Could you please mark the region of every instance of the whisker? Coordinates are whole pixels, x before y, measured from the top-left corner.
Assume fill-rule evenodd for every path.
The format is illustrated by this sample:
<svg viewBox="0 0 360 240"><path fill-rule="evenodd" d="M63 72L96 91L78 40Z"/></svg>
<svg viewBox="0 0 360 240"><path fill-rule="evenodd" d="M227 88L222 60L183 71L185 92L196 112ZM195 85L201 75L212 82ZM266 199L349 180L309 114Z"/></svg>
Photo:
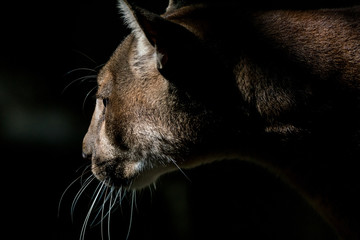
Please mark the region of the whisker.
<svg viewBox="0 0 360 240"><path fill-rule="evenodd" d="M83 173L87 168L91 167L91 164L86 163L82 165L77 169L74 171L77 173L84 168Z"/></svg>
<svg viewBox="0 0 360 240"><path fill-rule="evenodd" d="M95 64L97 64L97 62L89 56L88 55L84 53L79 50L73 49L73 51L83 56L87 59L94 63Z"/></svg>
<svg viewBox="0 0 360 240"><path fill-rule="evenodd" d="M105 194L103 204L102 204L96 209L97 213L94 218L90 224L91 228L92 227L96 226L102 222L102 217L101 215L100 220L96 222L97 218L98 220L99 216L102 212L103 206L104 206L104 202L107 197L107 189L106 184L105 182L101 182L104 183L106 188L104 188L101 194L98 198L98 203L102 197L103 199L103 195ZM100 185L101 187L103 186L99 184L97 188L94 192L92 199L94 199L94 196L97 191ZM95 225L95 221L96 223Z"/></svg>
<svg viewBox="0 0 360 240"><path fill-rule="evenodd" d="M170 158L170 160L178 169L185 177L187 180L191 182L191 180L180 167L179 167L174 159Z"/></svg>
<svg viewBox="0 0 360 240"><path fill-rule="evenodd" d="M134 206L136 199L136 190L133 190L132 192L131 207L130 219L127 235L126 240L128 240L130 233L131 228L132 226L133 216Z"/></svg>
<svg viewBox="0 0 360 240"><path fill-rule="evenodd" d="M104 64L101 64L95 67L94 70L96 70L102 68L104 66L105 66L106 63L102 63Z"/></svg>
<svg viewBox="0 0 360 240"><path fill-rule="evenodd" d="M92 92L97 89L97 86L94 87L89 91L85 97L84 101L83 102L83 106L82 104L83 112L85 108L85 104L87 99L91 93Z"/></svg>
<svg viewBox="0 0 360 240"><path fill-rule="evenodd" d="M109 188L106 188L105 194L102 206L101 207L101 217L100 221L101 225L100 230L101 228L101 239L104 240L104 220L103 222L104 217L105 205L107 201L108 197L108 192Z"/></svg>
<svg viewBox="0 0 360 240"><path fill-rule="evenodd" d="M99 185L100 185L99 190L98 190L93 202L90 207L88 212L86 216L81 230L79 239L82 240L86 239L85 238L85 235L88 222L93 209L96 203L101 192L103 192L104 185L105 186L106 186L104 182L100 182Z"/></svg>
<svg viewBox="0 0 360 240"><path fill-rule="evenodd" d="M83 177L81 176L78 177L68 185L69 186L65 189L60 198L58 206L58 218L60 214L60 209L62 201L64 197L67 192L71 187L72 186L80 179Z"/></svg>
<svg viewBox="0 0 360 240"><path fill-rule="evenodd" d="M153 198L153 191L156 191L156 186L155 181L154 183L148 186L148 187L150 194L150 199L152 202Z"/></svg>
<svg viewBox="0 0 360 240"><path fill-rule="evenodd" d="M66 194L69 190L76 182L80 180L81 185L83 185L83 178L86 174L90 172L90 170L86 170L91 166L86 166L83 170L80 176L78 177L69 184L64 191L61 196L59 200L58 209L58 218L60 215L60 210L62 202ZM76 172L80 170L80 168L76 171ZM87 177L89 178L92 176Z"/></svg>
<svg viewBox="0 0 360 240"><path fill-rule="evenodd" d="M101 240L111 240L111 227L112 213L116 208L121 207L124 199L128 190L121 187L116 189L114 186L107 187L110 185L105 181L101 181L97 184L90 201L90 205L82 224L79 236L79 240L85 240L88 228L100 224ZM82 172L81 176L77 177L67 188L63 194L61 199L71 186L73 186L79 179L81 183L81 189L76 193L71 206L71 218L74 222L74 212L80 198L93 182L96 177L92 174L85 179L83 179L86 173L90 172L88 165ZM126 239L127 240L129 239L133 223L134 212L137 207L136 200L136 196L137 192L134 190L130 192L131 194L131 201L130 216Z"/></svg>
<svg viewBox="0 0 360 240"><path fill-rule="evenodd" d="M67 85L66 85L64 89L62 90L61 95L63 95L67 89L75 83L77 82L81 82L81 83L87 80L92 79L96 79L97 77L97 75L91 75L87 76L84 76L76 79L72 81Z"/></svg>
<svg viewBox="0 0 360 240"><path fill-rule="evenodd" d="M84 71L88 72L92 72L97 73L97 71L93 69L89 68L77 68L72 70L71 70L66 73L65 76L68 75L69 75L75 72L80 72L80 71L84 72Z"/></svg>
<svg viewBox="0 0 360 240"><path fill-rule="evenodd" d="M73 218L75 209L78 201L81 196L85 190L91 183L91 182L96 178L92 175L87 178L82 186L74 198L74 199L71 206L71 217L73 223Z"/></svg>
<svg viewBox="0 0 360 240"><path fill-rule="evenodd" d="M91 167L91 165L87 165L89 166L85 167L81 174L80 178L80 182L82 186L84 183L83 178L85 175L86 174L92 171L90 170L92 169L87 169Z"/></svg>
<svg viewBox="0 0 360 240"><path fill-rule="evenodd" d="M91 223L90 226L96 226L101 223L101 225L103 221L110 213L109 211L104 214L104 211L106 204L109 200L110 199L112 199L112 194L113 190L114 189L110 188L110 193L108 193L108 189L109 189L107 186L105 193L104 200L100 207L99 205L98 212ZM100 214L101 212L101 216L99 221L97 222L95 221L97 220ZM115 204L108 204L111 209L112 207ZM103 196L99 197L102 198L102 197ZM96 224L94 224L95 222L96 222Z"/></svg>
<svg viewBox="0 0 360 240"><path fill-rule="evenodd" d="M114 205L112 202L113 200L113 193L114 189L112 186L111 191L111 196L109 204L109 209L107 214L108 216L107 226L107 230L108 240L111 240L110 228L111 216L111 212ZM115 203L116 199L116 197L114 201Z"/></svg>
<svg viewBox="0 0 360 240"><path fill-rule="evenodd" d="M96 194L98 191L102 186L102 183L104 182L98 182L98 185L94 191L94 192L90 200L90 202L94 200L96 196ZM102 192L100 196L100 198L102 198L103 192Z"/></svg>
<svg viewBox="0 0 360 240"><path fill-rule="evenodd" d="M110 240L110 226L111 212L114 205L113 200L114 202L116 200L117 196L116 197L114 201L113 199L113 197L114 187L108 188L107 186L105 193L103 202L96 217L95 217L93 223L97 218L101 211L101 218L99 222L96 225L100 223L102 225L100 226L101 232L101 239L103 240L105 239L104 228L104 221L107 217L107 236L109 240ZM105 214L106 203L108 206L108 212L107 210ZM107 191L110 190L110 192Z"/></svg>
<svg viewBox="0 0 360 240"><path fill-rule="evenodd" d="M120 198L119 201L121 207L122 202L126 195L126 190L121 188L119 190L119 196Z"/></svg>
<svg viewBox="0 0 360 240"><path fill-rule="evenodd" d="M126 194L126 190L123 190L123 189L121 186L117 191L116 195L118 196L116 197L120 199L116 202L118 202L117 209L119 206L121 213L122 211L122 204L124 197L125 199ZM115 205L115 202L114 203Z"/></svg>
<svg viewBox="0 0 360 240"><path fill-rule="evenodd" d="M112 204L110 205L111 207L112 210L114 208L116 203L119 196L117 192L116 191L115 187L112 187L112 195L114 192L115 196L115 197Z"/></svg>

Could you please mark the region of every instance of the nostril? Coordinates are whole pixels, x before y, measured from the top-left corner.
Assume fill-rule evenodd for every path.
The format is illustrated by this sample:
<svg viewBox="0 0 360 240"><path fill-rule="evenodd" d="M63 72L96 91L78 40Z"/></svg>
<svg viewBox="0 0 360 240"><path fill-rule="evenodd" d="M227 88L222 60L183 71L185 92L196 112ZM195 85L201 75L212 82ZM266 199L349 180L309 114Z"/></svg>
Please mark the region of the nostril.
<svg viewBox="0 0 360 240"><path fill-rule="evenodd" d="M92 150L91 143L90 139L91 139L89 134L87 133L84 138L82 145L82 157L85 159L91 159L92 155Z"/></svg>
<svg viewBox="0 0 360 240"><path fill-rule="evenodd" d="M82 157L85 159L90 159L91 158L91 154L85 153L86 152L82 152Z"/></svg>

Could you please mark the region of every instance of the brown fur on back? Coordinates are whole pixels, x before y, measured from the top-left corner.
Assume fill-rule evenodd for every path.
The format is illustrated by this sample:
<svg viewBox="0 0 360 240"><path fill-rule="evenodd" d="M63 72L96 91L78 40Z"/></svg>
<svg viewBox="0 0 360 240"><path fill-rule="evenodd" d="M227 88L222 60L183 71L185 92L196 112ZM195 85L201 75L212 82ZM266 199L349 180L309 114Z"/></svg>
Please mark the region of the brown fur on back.
<svg viewBox="0 0 360 240"><path fill-rule="evenodd" d="M251 161L266 167L297 188L300 192L336 230L342 239L358 239L360 222L359 193L360 178L357 169L360 153L360 8L295 11L282 10L250 12L237 7L196 5L170 5L167 12L160 16L122 1L120 5L126 22L132 30L132 34L125 39L99 74L98 81L97 105L83 147L84 154L92 160L92 170L97 178L112 185L130 188L141 188L151 183L164 173L175 170L180 167L192 167L216 160L235 158Z"/></svg>

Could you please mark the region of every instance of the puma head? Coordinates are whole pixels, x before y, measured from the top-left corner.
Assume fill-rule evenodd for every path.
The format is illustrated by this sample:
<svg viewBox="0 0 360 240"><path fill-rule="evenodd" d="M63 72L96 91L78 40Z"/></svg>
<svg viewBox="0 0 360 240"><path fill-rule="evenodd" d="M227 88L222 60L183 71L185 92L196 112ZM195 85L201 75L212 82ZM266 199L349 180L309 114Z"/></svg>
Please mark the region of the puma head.
<svg viewBox="0 0 360 240"><path fill-rule="evenodd" d="M223 74L223 70L203 46L200 39L184 27L161 16L131 5L126 1L120 1L120 8L125 20L132 32L119 46L98 75L98 85L96 105L90 126L83 142L83 155L92 160L92 172L98 179L114 186L122 186L134 189L141 188L154 182L160 175L176 169L201 164L196 161L205 155L203 149L214 150L221 148L221 143L228 132L223 126L232 127L228 124L224 124L225 118L223 113L230 104L224 104L233 97L224 82L220 87L215 81Z"/></svg>

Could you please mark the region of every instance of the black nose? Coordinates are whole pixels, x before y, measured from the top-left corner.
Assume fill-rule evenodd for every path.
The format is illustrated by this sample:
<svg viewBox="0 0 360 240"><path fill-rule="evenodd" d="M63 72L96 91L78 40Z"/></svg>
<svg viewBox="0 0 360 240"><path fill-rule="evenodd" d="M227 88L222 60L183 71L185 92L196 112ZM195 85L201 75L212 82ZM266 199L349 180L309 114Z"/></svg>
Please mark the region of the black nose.
<svg viewBox="0 0 360 240"><path fill-rule="evenodd" d="M83 152L82 153L82 157L85 159L91 159L91 154L90 154Z"/></svg>
<svg viewBox="0 0 360 240"><path fill-rule="evenodd" d="M82 144L82 157L85 159L91 159L92 157L92 148L90 143L92 142L89 141L90 137L89 139L89 134L85 134L87 135L85 136Z"/></svg>

